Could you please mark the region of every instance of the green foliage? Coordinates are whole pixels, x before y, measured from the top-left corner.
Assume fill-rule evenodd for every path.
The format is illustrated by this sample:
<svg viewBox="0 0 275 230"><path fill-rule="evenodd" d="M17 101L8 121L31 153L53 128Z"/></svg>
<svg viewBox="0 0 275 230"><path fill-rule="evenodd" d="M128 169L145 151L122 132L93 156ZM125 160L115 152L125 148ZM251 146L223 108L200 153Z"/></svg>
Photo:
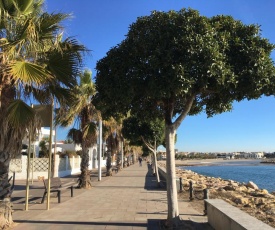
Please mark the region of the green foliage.
<svg viewBox="0 0 275 230"><path fill-rule="evenodd" d="M68 126L72 124L76 119L79 126L78 129L74 128L70 129L68 133L67 137L75 142L75 143L84 145L85 144L88 148L91 144L96 142L96 125L95 121L98 120L98 112L95 108L93 104L91 103L91 99L95 93L95 87L92 81L92 72L86 69L86 70L79 74L79 83L75 85L71 92L74 99L69 104L62 107L57 112L56 119L56 123L62 126Z"/></svg>
<svg viewBox="0 0 275 230"><path fill-rule="evenodd" d="M48 158L49 156L49 150L47 148L46 144L48 143L47 139L43 139L45 140L41 140L39 143L40 150L39 153L39 158Z"/></svg>
<svg viewBox="0 0 275 230"><path fill-rule="evenodd" d="M73 139L71 138L66 138L68 139L64 141L65 144L69 144L73 143Z"/></svg>
<svg viewBox="0 0 275 230"><path fill-rule="evenodd" d="M125 40L110 50L97 64L96 86L99 93L97 97L103 107L103 112L108 115L116 115L120 113L125 113L130 110L132 114L138 114L145 118L150 116L155 117L165 116L166 123L172 123L172 118L186 112L190 115L196 115L204 110L209 118L215 114L231 110L233 100L240 101L244 99L257 99L263 94L270 95L274 86L274 67L270 55L275 46L261 36L259 26L255 25L245 25L240 21L235 20L230 16L217 16L209 18L199 15L199 12L191 9L183 9L179 11L160 12L154 11L151 15L138 18L136 22L131 25ZM187 107L191 102L191 108Z"/></svg>
<svg viewBox="0 0 275 230"><path fill-rule="evenodd" d="M183 9L179 11L160 12L154 11L148 16L139 17L130 27L125 39L118 45L110 49L106 56L99 61L96 66L97 72L96 80L97 94L96 99L104 116L115 116L130 113L145 120L150 117L154 119L159 118L165 120L165 126L167 165L172 165L174 154L174 138L176 130L187 115L194 115L204 112L210 117L223 112L231 111L233 101L240 101L244 99L257 99L262 95L274 94L275 84L275 69L270 55L275 46L261 36L258 25L245 25L240 21L235 20L230 16L217 16L209 18L200 15L198 11L190 9ZM167 184L170 191L167 195L168 203L177 205L175 193L176 188L173 176L175 172L175 166L167 168ZM174 211L171 204L168 208L168 224L176 220L177 206Z"/></svg>
<svg viewBox="0 0 275 230"><path fill-rule="evenodd" d="M140 119L139 117L135 116L131 116L123 120L123 124L122 133L124 137L130 141L130 145L133 145L140 146L144 145L142 138L153 146L154 144L155 139L156 141L157 146L161 144L163 142L164 138L164 120L157 119L153 120L146 119Z"/></svg>
<svg viewBox="0 0 275 230"><path fill-rule="evenodd" d="M65 158L67 156L70 158L79 156L79 153L75 151L71 150L66 150L66 151L62 153L60 152L58 153L61 158Z"/></svg>
<svg viewBox="0 0 275 230"><path fill-rule="evenodd" d="M35 113L34 112L30 106L29 106L21 100L13 100L10 104L8 108L8 120L10 124L14 127L18 129L22 126L26 127L27 129L29 124L30 126L30 122L34 120Z"/></svg>

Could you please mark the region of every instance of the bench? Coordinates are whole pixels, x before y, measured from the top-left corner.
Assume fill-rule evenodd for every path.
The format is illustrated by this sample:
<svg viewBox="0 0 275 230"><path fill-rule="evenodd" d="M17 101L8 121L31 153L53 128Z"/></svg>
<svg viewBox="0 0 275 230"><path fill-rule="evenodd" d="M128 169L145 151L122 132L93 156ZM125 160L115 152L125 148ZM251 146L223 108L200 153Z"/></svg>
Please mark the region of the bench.
<svg viewBox="0 0 275 230"><path fill-rule="evenodd" d="M205 201L207 206L207 210L208 222L214 229L219 230L257 230L261 229L268 230L272 230L273 228L272 227L257 219L244 212L238 208L233 206L226 202L220 199L206 199Z"/></svg>
<svg viewBox="0 0 275 230"><path fill-rule="evenodd" d="M112 167L112 173L114 170L116 174L118 171L118 167L114 166L116 167Z"/></svg>
<svg viewBox="0 0 275 230"><path fill-rule="evenodd" d="M58 177L53 177L55 178L51 178L50 181L51 186L50 189L50 193L56 192L57 194L58 199L58 203L62 202L61 201L61 190L62 186L61 179ZM45 197L48 191L48 179L43 179L45 191L44 192L41 203L44 203ZM73 186L70 187L71 191L71 197L73 197Z"/></svg>

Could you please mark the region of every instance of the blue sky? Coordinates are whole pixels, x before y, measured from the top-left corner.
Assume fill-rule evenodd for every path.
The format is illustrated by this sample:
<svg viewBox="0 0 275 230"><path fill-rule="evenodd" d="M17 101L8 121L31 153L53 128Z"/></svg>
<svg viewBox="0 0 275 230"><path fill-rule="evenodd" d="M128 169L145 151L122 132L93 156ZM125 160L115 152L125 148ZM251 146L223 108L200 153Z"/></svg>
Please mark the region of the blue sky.
<svg viewBox="0 0 275 230"><path fill-rule="evenodd" d="M86 67L90 69L95 76L95 67L98 60L104 57L109 49L122 41L127 33L129 25L135 22L138 16L142 16L149 15L152 10L158 10L162 11L177 10L190 7L199 11L201 15L210 17L218 14L231 15L235 18L247 24L255 23L261 26L262 32L262 36L270 40L270 42L275 43L275 35L274 31L275 17L274 11L275 7L275 0L233 0L229 1L221 0L113 0L46 0L46 11L53 12L72 13L72 18L64 23L66 36L75 36L78 40L92 51L90 56L86 58ZM248 101L243 101L239 103L234 103L234 108L232 112L224 113L208 119L205 114L192 117L187 117L183 122L177 132L179 137L175 147L181 151L223 152L240 151L260 151L275 152L275 97L265 97L258 100ZM58 129L58 140L66 139L67 129ZM274 60L275 55L271 54Z"/></svg>

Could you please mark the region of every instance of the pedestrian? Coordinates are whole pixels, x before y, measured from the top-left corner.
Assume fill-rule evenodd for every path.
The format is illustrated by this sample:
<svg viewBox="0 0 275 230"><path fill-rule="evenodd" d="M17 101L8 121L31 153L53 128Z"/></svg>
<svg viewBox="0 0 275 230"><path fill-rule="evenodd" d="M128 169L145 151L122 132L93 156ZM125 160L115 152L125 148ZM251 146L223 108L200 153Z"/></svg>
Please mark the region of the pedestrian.
<svg viewBox="0 0 275 230"><path fill-rule="evenodd" d="M140 157L138 158L139 164L141 167L142 165L142 158Z"/></svg>

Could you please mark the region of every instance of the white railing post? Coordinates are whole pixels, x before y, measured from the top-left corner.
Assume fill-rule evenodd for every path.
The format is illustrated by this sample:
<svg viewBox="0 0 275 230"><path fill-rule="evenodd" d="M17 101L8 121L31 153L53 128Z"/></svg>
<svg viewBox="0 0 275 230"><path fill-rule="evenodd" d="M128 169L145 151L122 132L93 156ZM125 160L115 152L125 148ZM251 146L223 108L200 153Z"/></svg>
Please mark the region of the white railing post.
<svg viewBox="0 0 275 230"><path fill-rule="evenodd" d="M58 177L59 175L59 170L60 158L58 154L57 155L56 153L55 157L54 161L55 159L54 170L54 177Z"/></svg>
<svg viewBox="0 0 275 230"><path fill-rule="evenodd" d="M24 178L27 178L27 156L23 155L22 156L21 160L22 158L22 173L24 173Z"/></svg>
<svg viewBox="0 0 275 230"><path fill-rule="evenodd" d="M69 159L67 155L65 157L65 170L67 171L69 168Z"/></svg>
<svg viewBox="0 0 275 230"><path fill-rule="evenodd" d="M80 171L81 159L81 158L78 154L78 167Z"/></svg>
<svg viewBox="0 0 275 230"><path fill-rule="evenodd" d="M71 171L73 171L75 166L75 158L76 157L72 156L72 160Z"/></svg>

